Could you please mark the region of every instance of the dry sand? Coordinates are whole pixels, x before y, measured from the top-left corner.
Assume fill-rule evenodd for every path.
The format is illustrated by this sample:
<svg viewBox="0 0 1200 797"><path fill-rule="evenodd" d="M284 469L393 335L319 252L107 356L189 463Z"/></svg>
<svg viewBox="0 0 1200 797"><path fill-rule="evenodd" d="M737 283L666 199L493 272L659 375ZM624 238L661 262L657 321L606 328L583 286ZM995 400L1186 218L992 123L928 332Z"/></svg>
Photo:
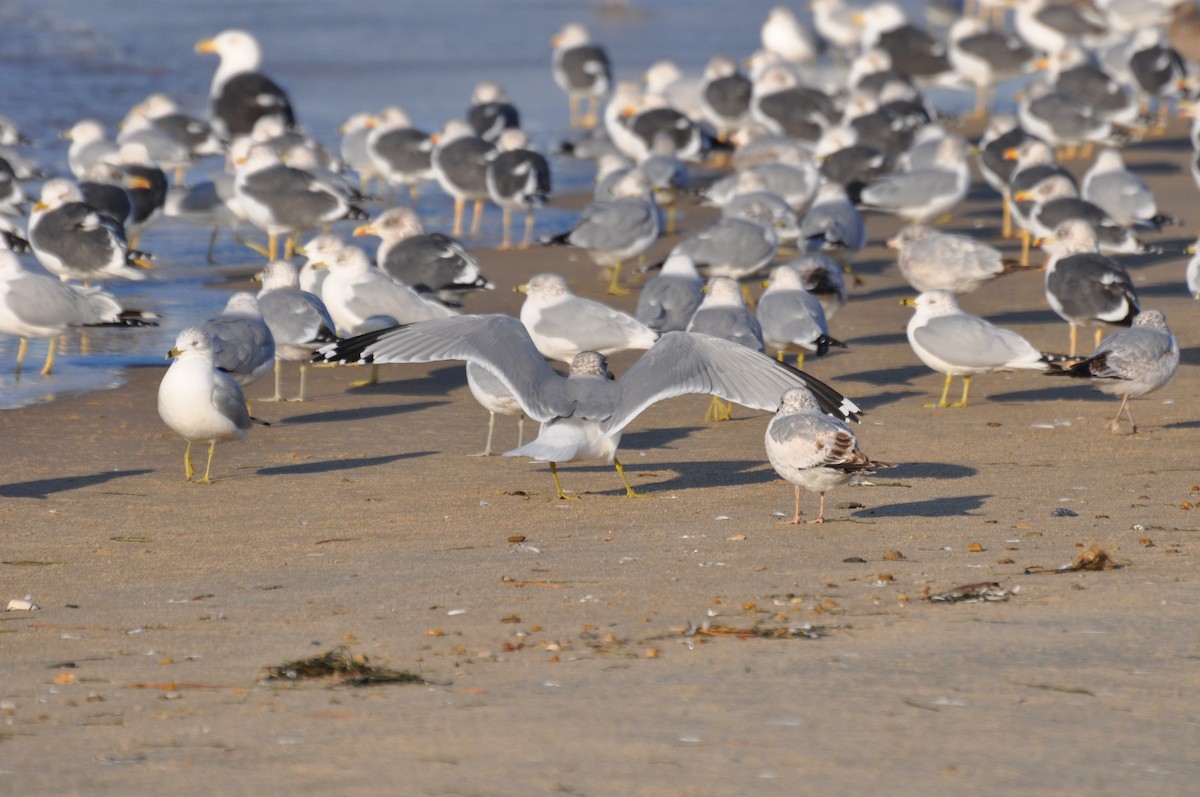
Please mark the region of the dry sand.
<svg viewBox="0 0 1200 797"><path fill-rule="evenodd" d="M1025 373L978 376L966 410L923 410L943 380L920 364L904 340L906 288L880 242L900 224L877 215L857 268L867 281L831 326L851 347L809 366L869 411L858 432L863 450L898 467L830 494L827 526L777 526L793 494L764 461L765 414L739 409L730 423L702 423L707 397L680 398L652 407L628 429L621 455L646 500L627 500L611 467L589 462L562 467L563 484L583 500L556 501L546 467L523 460L467 457L483 444L487 414L469 398L461 365L387 366L378 388L348 389L360 371L316 369L307 404L254 404L271 428L254 428L248 443L219 445L212 487L184 483L180 442L154 411L161 369L138 369L124 388L0 414L3 444L1 600L32 594L41 611L0 614L0 794L201 794L667 795L830 794L1193 794L1200 770L1196 552L1198 352L1200 318L1183 285L1183 256L1125 257L1147 307L1163 308L1184 349L1184 363L1169 387L1133 405L1141 433L1115 437L1105 428L1118 403L1086 386ZM962 300L965 307L1025 334L1041 349L1063 350L1068 329L1044 304L1040 272L1012 275ZM1150 238L1181 248L1200 218L1182 126L1128 151L1165 206L1189 224ZM344 645L378 665L420 673L428 684L357 688L265 683L264 668ZM472 301L471 310L515 312L519 298L507 289L535 272L562 270L589 296L603 288L586 256L559 249L479 254L500 290ZM1027 575L1026 568L1064 565L1095 539L1125 567L1101 572ZM925 595L968 583L993 581L1012 593L1008 602L932 604ZM996 201L981 183L953 225L996 239ZM772 633L811 624L817 639L684 635L687 627L704 624ZM499 419L498 446L515 444L515 420ZM683 227L693 229L704 215L690 207Z"/></svg>

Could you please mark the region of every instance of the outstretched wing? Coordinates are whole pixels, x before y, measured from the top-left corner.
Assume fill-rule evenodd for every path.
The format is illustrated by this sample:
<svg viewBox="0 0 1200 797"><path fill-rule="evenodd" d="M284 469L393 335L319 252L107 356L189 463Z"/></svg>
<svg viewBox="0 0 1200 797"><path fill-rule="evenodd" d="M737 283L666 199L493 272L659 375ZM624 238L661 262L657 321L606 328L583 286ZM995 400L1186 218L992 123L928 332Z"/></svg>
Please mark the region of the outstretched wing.
<svg viewBox="0 0 1200 797"><path fill-rule="evenodd" d="M483 366L493 373L517 399L527 416L540 422L572 414L574 403L567 394L564 378L552 371L534 346L523 324L517 319L503 315L464 315L436 319L371 332L324 347L314 355L314 361L373 364L396 363L414 363L453 360L473 362Z"/></svg>
<svg viewBox="0 0 1200 797"><path fill-rule="evenodd" d="M690 393L711 394L755 409L774 411L778 408L782 394L789 388L803 386L813 393L823 410L837 417L859 421L861 413L858 407L831 387L812 376L746 347L699 333L673 332L664 335L618 382L622 393L613 414L602 427L602 433L608 434L621 429L652 404L667 398Z"/></svg>

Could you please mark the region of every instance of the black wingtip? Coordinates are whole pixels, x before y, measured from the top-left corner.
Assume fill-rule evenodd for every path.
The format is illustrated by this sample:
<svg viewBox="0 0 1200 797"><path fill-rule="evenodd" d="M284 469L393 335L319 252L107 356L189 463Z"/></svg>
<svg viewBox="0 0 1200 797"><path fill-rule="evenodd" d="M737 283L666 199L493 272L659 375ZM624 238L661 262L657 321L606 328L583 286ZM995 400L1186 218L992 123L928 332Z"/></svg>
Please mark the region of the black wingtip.
<svg viewBox="0 0 1200 797"><path fill-rule="evenodd" d="M786 370L802 379L816 398L822 410L831 416L861 424L862 410L852 401L827 384L813 376L787 363L776 360L772 360L775 365Z"/></svg>

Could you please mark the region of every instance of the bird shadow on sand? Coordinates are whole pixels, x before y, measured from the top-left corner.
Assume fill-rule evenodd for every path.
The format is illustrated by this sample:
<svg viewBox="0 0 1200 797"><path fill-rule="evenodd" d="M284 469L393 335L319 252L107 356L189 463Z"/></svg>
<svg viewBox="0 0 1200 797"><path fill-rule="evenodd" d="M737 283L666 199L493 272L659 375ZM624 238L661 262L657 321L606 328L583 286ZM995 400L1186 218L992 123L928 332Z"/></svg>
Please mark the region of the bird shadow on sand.
<svg viewBox="0 0 1200 797"><path fill-rule="evenodd" d="M726 460L671 462L641 462L629 457L622 463L631 483L638 492L654 495L678 490L741 486L769 483L780 479L773 469L761 460ZM625 491L613 467L608 465L590 465L575 467L559 467L558 471L565 487L571 488L571 473L593 472L610 474L613 481L613 489L592 491L580 494L622 496ZM653 481L641 481L640 473L670 474L666 479Z"/></svg>
<svg viewBox="0 0 1200 797"><path fill-rule="evenodd" d="M1196 366L1200 364L1200 347L1181 348L1181 364Z"/></svg>
<svg viewBox="0 0 1200 797"><path fill-rule="evenodd" d="M107 472L80 476L70 476L0 485L0 498L26 498L45 499L54 494L103 484L116 479L137 476L153 472L151 469Z"/></svg>
<svg viewBox="0 0 1200 797"><path fill-rule="evenodd" d="M330 460L304 463L293 465L266 467L257 470L256 475L264 476L279 475L299 475L332 472L384 465L402 460L428 456L437 453L432 451L421 451L400 454L370 457Z"/></svg>
<svg viewBox="0 0 1200 797"><path fill-rule="evenodd" d="M985 319L995 325L1004 326L1023 325L1056 324L1062 326L1063 343L1065 347L1068 330L1067 326L1057 314L1048 309L1012 311L996 314L989 314Z"/></svg>
<svg viewBox="0 0 1200 797"><path fill-rule="evenodd" d="M855 292L852 297L853 301L877 299L882 299L895 298L897 307L899 307L899 300L903 298L916 296L919 292L914 288L906 284L862 292ZM902 310L898 310L897 313L902 313Z"/></svg>
<svg viewBox="0 0 1200 797"><path fill-rule="evenodd" d="M844 341L850 346L858 347L863 346L896 345L902 344L907 345L907 337L902 331L897 333L881 334L858 337Z"/></svg>
<svg viewBox="0 0 1200 797"><path fill-rule="evenodd" d="M973 511L981 508L984 501L992 495L968 495L966 496L950 496L936 499L892 504L869 508L852 513L852 517L861 518L904 517L939 517L970 516Z"/></svg>
<svg viewBox="0 0 1200 797"><path fill-rule="evenodd" d="M929 372L928 368L922 365L910 365L894 368L876 369L845 374L838 378L839 383L846 381L855 381L878 386L893 386L899 384L909 384L911 380Z"/></svg>
<svg viewBox="0 0 1200 797"><path fill-rule="evenodd" d="M373 418L409 413L450 403L446 401L426 401L414 403L374 407L365 407L307 414L288 418L277 421L272 421L272 425L285 425L363 420Z"/></svg>
<svg viewBox="0 0 1200 797"><path fill-rule="evenodd" d="M626 451L665 448L679 440L686 438L694 432L700 431L707 427L701 426L694 426L690 427L682 427L651 429L622 434L621 440L621 450Z"/></svg>
<svg viewBox="0 0 1200 797"><path fill-rule="evenodd" d="M380 367L380 381L377 385L352 387L348 392L352 395L431 395L444 396L457 389L466 386L466 376L465 365L460 362L434 370L423 376L408 376L412 370L401 364L385 364ZM368 371L359 367L364 376Z"/></svg>
<svg viewBox="0 0 1200 797"><path fill-rule="evenodd" d="M1062 377L1058 379L1038 377L1045 386L1041 388L988 394L987 400L1000 403L1043 403L1062 400L1100 402L1112 402L1113 398L1100 393L1088 385L1085 380Z"/></svg>
<svg viewBox="0 0 1200 797"><path fill-rule="evenodd" d="M978 470L971 467L949 463L931 462L908 462L900 463L885 470L878 471L874 480L890 481L896 479L931 478L936 479L957 479L971 477L977 475Z"/></svg>

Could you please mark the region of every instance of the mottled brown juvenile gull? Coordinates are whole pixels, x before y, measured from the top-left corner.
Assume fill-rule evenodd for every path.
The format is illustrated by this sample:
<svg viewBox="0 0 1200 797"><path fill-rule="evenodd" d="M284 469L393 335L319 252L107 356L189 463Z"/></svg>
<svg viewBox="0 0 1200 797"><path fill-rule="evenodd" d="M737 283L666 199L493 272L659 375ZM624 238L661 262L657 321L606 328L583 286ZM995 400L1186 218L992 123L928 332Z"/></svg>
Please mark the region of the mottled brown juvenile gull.
<svg viewBox="0 0 1200 797"><path fill-rule="evenodd" d="M160 417L168 427L188 441L184 456L186 481L193 481L194 471L190 453L193 442L209 442L209 450L204 476L195 482L210 485L210 473L216 442L230 439L245 440L251 421L242 391L235 379L215 368L212 337L201 327L190 327L180 332L173 347L166 356L175 359L160 383L157 404Z"/></svg>
<svg viewBox="0 0 1200 797"><path fill-rule="evenodd" d="M897 264L906 281L919 292L945 290L957 294L970 293L999 276L1021 268L1017 260L1004 258L999 250L969 235L940 232L924 225L909 225L887 241L888 248L897 250Z"/></svg>
<svg viewBox="0 0 1200 797"><path fill-rule="evenodd" d="M20 373L30 338L50 338L47 356L41 371L42 376L49 376L53 369L57 337L72 327L96 326L129 327L156 326L152 316L138 311L125 311L114 297L96 288L78 287L52 277L26 270L12 251L0 250L0 333L18 336L20 340L14 372Z"/></svg>
<svg viewBox="0 0 1200 797"><path fill-rule="evenodd" d="M520 319L537 349L546 357L570 364L581 351L595 351L606 354L632 349L648 349L657 339L659 334L627 314L596 301L580 297L571 292L565 280L557 274L539 274L515 289L527 295L520 312Z"/></svg>
<svg viewBox="0 0 1200 797"><path fill-rule="evenodd" d="M802 523L800 507L801 488L818 493L820 502L817 517L806 522L812 524L825 524L824 507L827 490L847 483L855 474L865 474L882 465L872 461L860 451L854 434L844 422L823 412L816 398L806 387L789 388L783 394L776 414L769 423L765 435L765 445L768 459L779 476L795 486L794 517L782 523L798 525Z"/></svg>
<svg viewBox="0 0 1200 797"><path fill-rule="evenodd" d="M458 240L440 233L424 233L419 217L410 208L392 208L380 214L372 223L356 227L354 236L374 235L381 239L376 255L376 265L397 280L419 292L435 296L445 305L459 306L466 295L477 290L490 290L495 287L481 272L477 261Z"/></svg>
<svg viewBox="0 0 1200 797"><path fill-rule="evenodd" d="M611 82L611 71L608 56L603 47L592 42L586 28L580 23L568 23L550 40L554 49L552 59L553 77L558 86L568 94L569 108L569 122L572 127L594 127L597 120L596 108L599 100L608 93ZM580 105L585 103L585 109L581 112Z"/></svg>
<svg viewBox="0 0 1200 797"><path fill-rule="evenodd" d="M294 127L296 119L287 95L281 87L260 71L262 59L260 44L253 35L244 30L230 29L195 44L196 53L216 53L220 60L211 83L209 95L211 122L214 129L221 137L228 140L237 135L250 134L258 120L264 117L275 117L286 127Z"/></svg>
<svg viewBox="0 0 1200 797"><path fill-rule="evenodd" d="M464 360L483 365L500 379L519 402L526 415L542 424L537 440L505 454L549 462L559 498L566 499L557 475L557 464L579 458L611 461L621 476L629 497L638 495L625 478L616 454L623 429L648 407L670 397L693 393L711 393L752 408L774 410L786 388L804 386L811 389L825 411L858 420L859 408L828 385L743 346L707 336L683 332L668 333L618 380L610 379L605 356L585 350L573 359L569 377L563 378L550 369L520 322L507 316L461 316L372 333L325 348L318 355L329 361L372 363L401 363Z"/></svg>
<svg viewBox="0 0 1200 797"><path fill-rule="evenodd" d="M1041 353L1019 334L996 326L985 320L968 314L960 309L953 294L946 291L922 292L915 300L907 299L901 303L914 307L916 311L907 326L907 336L914 353L930 368L947 376L939 403L925 407L966 407L970 381L973 374L1021 369L1044 370L1055 356ZM952 404L946 401L954 375L963 377L963 392L960 401Z"/></svg>
<svg viewBox="0 0 1200 797"><path fill-rule="evenodd" d="M1128 405L1129 399L1139 397L1162 387L1170 381L1179 365L1180 353L1178 342L1168 328L1163 314L1156 310L1146 310L1135 315L1130 329L1120 331L1106 338L1089 357L1068 367L1052 367L1046 374L1089 379L1103 393L1122 396L1121 406L1111 422L1112 432L1117 434L1122 413L1127 414L1133 434L1138 431Z"/></svg>

